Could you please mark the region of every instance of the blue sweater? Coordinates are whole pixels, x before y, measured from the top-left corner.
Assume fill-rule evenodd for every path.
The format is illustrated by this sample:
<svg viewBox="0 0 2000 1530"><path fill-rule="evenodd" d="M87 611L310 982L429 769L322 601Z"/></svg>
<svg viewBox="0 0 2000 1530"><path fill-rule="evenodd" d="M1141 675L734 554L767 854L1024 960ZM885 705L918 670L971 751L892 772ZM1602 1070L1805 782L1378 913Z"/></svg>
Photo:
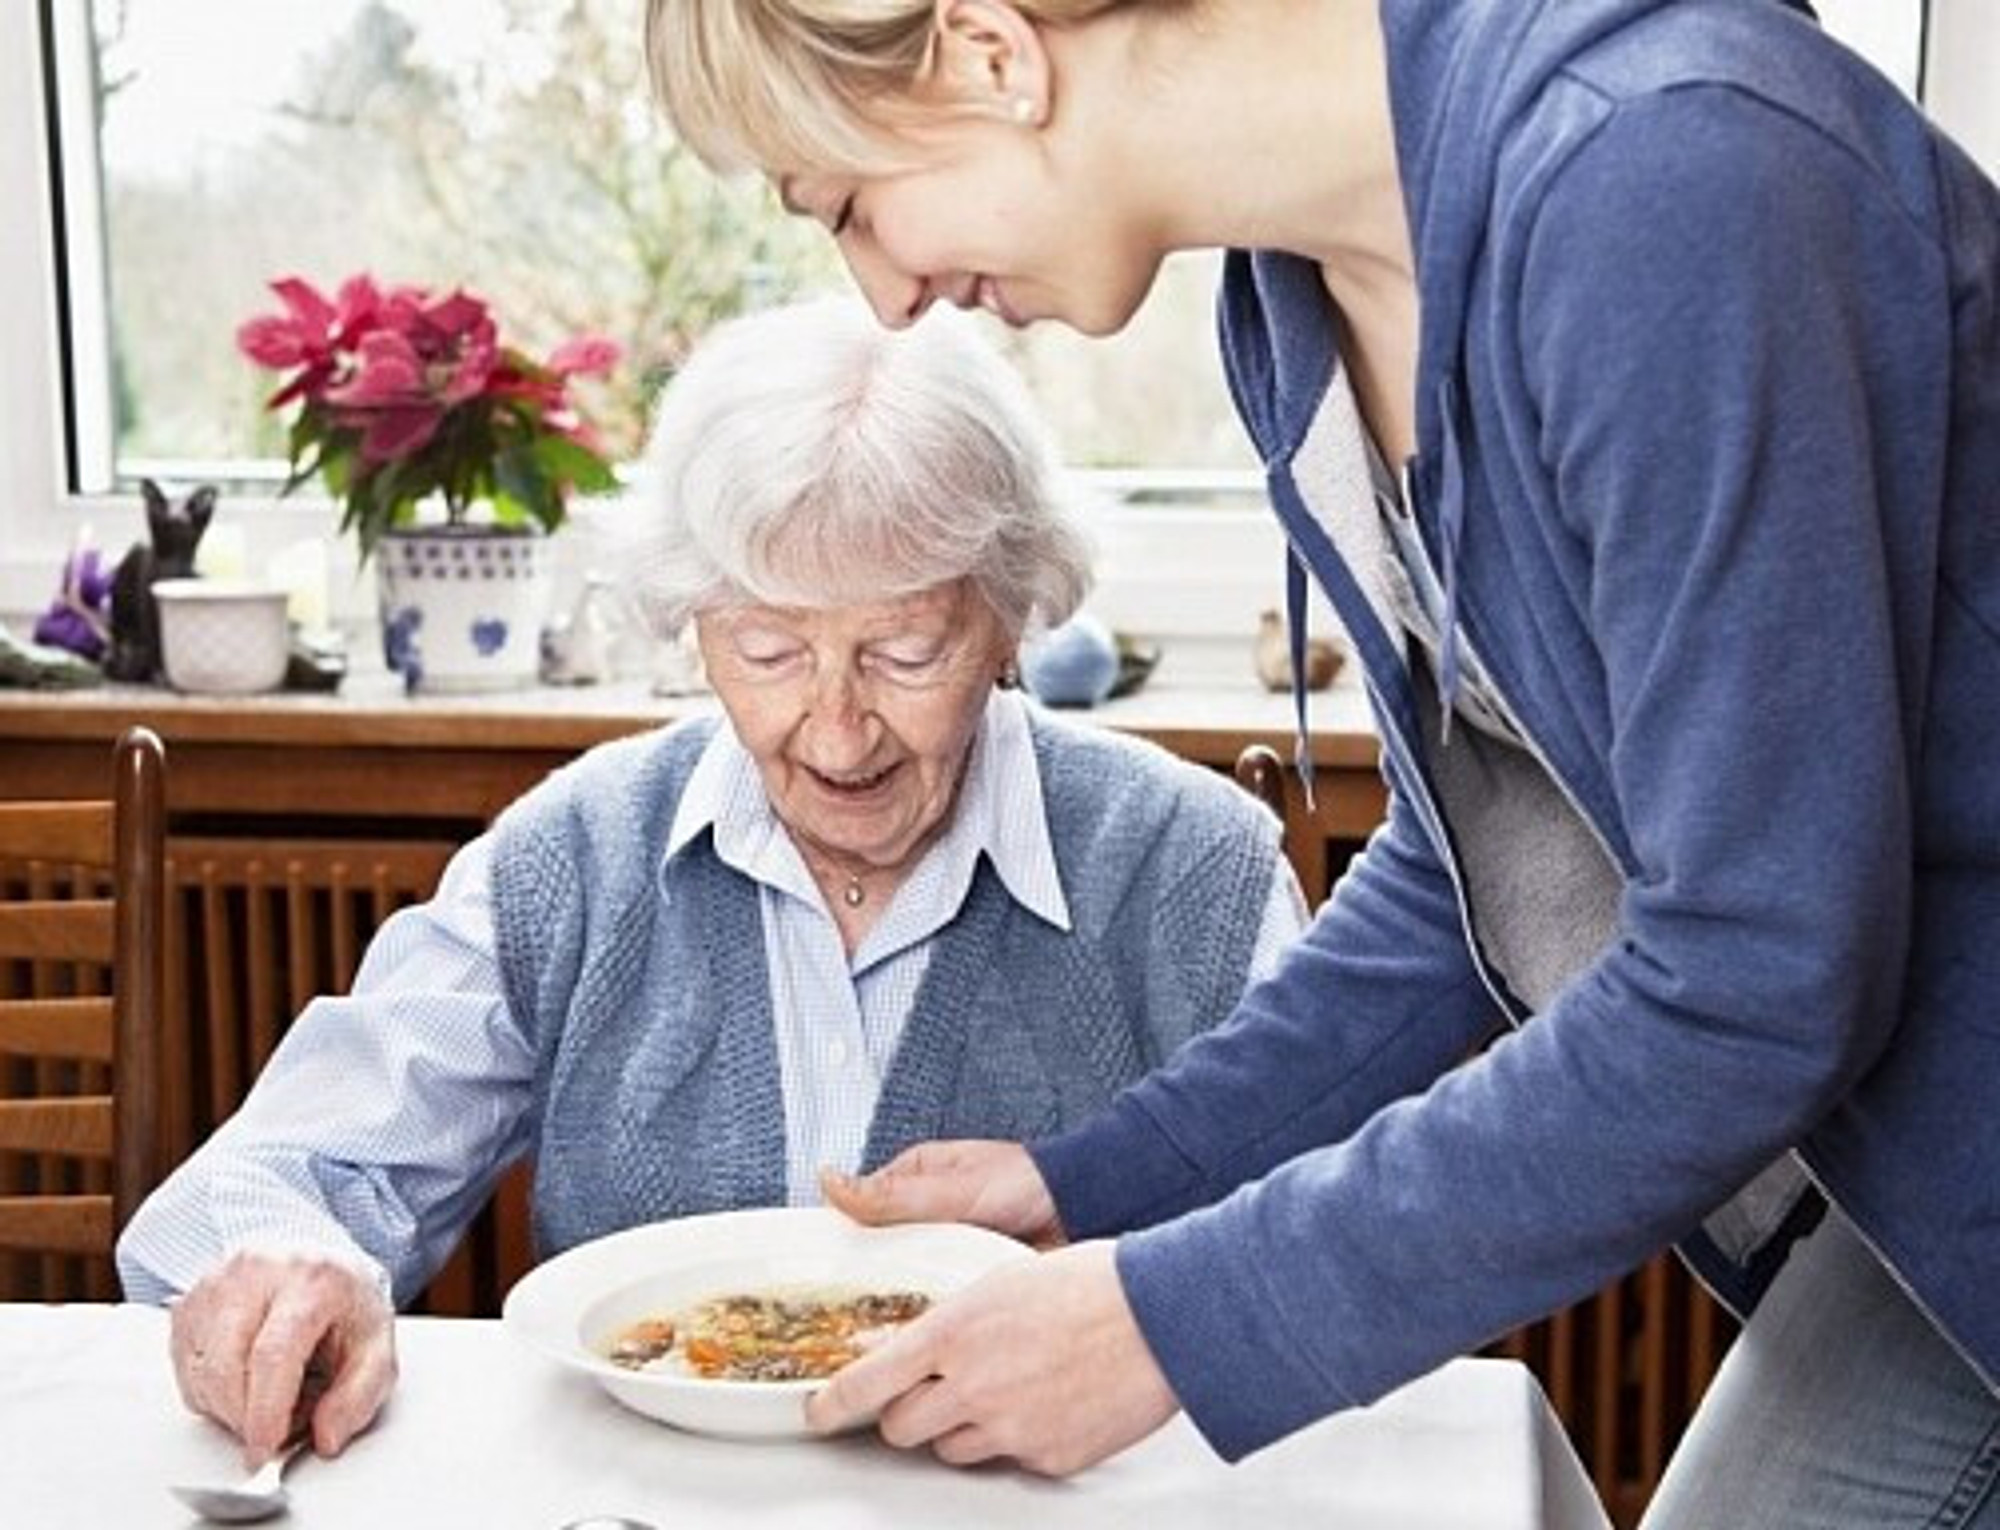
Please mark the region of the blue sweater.
<svg viewBox="0 0 2000 1530"><path fill-rule="evenodd" d="M783 1203L786 1189L783 1106L757 886L719 859L707 834L668 861L663 854L681 792L713 728L697 723L595 749L512 807L497 826L492 868L495 942L510 1010L536 1050L534 1228L544 1254L638 1223L704 1211ZM1063 932L1019 908L983 861L958 915L940 932L880 1092L862 1166L869 1168L929 1137L1023 1137L1071 1126L1228 1012L1243 989L1277 867L1277 824L1227 780L1136 741L1036 715L1031 726L1048 826L1072 927Z"/></svg>
<svg viewBox="0 0 2000 1530"><path fill-rule="evenodd" d="M1392 101L1423 304L1413 513L1453 616L1446 642L1468 644L1623 877L1616 938L1528 1022L1460 1066L1498 1022L1505 985L1464 937L1461 866L1440 816L1416 708L1433 705L1300 498L1296 455L1337 363L1319 273L1285 255L1232 256L1221 306L1231 379L1295 550L1334 601L1369 674L1393 788L1390 819L1301 944L1237 1016L1090 1125L1034 1149L1072 1236L1159 1224L1122 1241L1118 1268L1148 1340L1198 1427L1232 1458L1332 1410L1369 1401L1449 1357L1590 1292L1678 1238L1787 1148L1797 1153L1988 1385L2000 1376L2000 408L2000 194L1885 82L1782 7L1759 0L1384 0Z"/></svg>

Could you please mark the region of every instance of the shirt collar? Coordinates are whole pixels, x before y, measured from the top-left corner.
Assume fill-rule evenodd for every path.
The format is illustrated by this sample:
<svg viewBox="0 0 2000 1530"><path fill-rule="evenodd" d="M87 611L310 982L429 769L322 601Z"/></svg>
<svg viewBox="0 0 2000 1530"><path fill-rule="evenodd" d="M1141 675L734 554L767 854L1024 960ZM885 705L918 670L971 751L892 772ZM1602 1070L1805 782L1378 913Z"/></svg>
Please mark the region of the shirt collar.
<svg viewBox="0 0 2000 1530"><path fill-rule="evenodd" d="M1027 707L1018 693L995 690L990 697L975 736L951 823L903 885L922 884L936 893L916 915L935 928L957 913L982 853L990 860L1008 894L1026 910L1064 932L1072 926L1051 840ZM681 792L662 862L674 861L704 830L712 830L717 857L755 881L810 902L819 897L808 870L770 804L755 762L723 717Z"/></svg>

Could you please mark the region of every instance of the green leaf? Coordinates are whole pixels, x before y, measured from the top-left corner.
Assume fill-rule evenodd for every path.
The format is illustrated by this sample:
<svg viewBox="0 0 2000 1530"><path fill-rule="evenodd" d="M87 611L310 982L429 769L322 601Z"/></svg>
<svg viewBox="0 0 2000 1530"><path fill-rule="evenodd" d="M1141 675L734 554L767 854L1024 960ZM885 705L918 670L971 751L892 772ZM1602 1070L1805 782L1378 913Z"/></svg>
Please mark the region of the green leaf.
<svg viewBox="0 0 2000 1530"><path fill-rule="evenodd" d="M494 480L499 493L496 497L496 513L508 501L512 501L546 529L552 531L562 523L564 509L559 490L544 472L532 447L511 446L499 453L494 462Z"/></svg>
<svg viewBox="0 0 2000 1530"><path fill-rule="evenodd" d="M616 486L616 477L609 465L597 454L578 442L563 436L547 435L537 440L533 448L536 460L543 473L554 482L567 485L586 493L604 492Z"/></svg>
<svg viewBox="0 0 2000 1530"><path fill-rule="evenodd" d="M354 454L347 450L330 447L322 451L319 460L319 468L326 488L330 496L337 499L347 497L350 488Z"/></svg>
<svg viewBox="0 0 2000 1530"><path fill-rule="evenodd" d="M290 429L289 436L289 458L295 466L310 447L321 442L324 435L322 420L313 412L308 410L301 413Z"/></svg>
<svg viewBox="0 0 2000 1530"><path fill-rule="evenodd" d="M312 478L320 470L323 460L323 452L313 454L309 459L302 462L295 458L286 480L280 488L279 497L287 497Z"/></svg>

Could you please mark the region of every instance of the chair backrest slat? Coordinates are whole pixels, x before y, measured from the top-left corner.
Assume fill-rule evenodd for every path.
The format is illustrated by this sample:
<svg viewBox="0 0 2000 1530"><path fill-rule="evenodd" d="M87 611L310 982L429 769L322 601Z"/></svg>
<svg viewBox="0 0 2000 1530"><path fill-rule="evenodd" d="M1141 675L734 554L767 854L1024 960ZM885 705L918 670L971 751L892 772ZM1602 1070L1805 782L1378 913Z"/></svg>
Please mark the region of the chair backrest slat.
<svg viewBox="0 0 2000 1530"><path fill-rule="evenodd" d="M34 959L39 961L112 963L114 956L114 906L110 900L88 899L72 901L26 901L0 904L0 958Z"/></svg>
<svg viewBox="0 0 2000 1530"><path fill-rule="evenodd" d="M0 1100L0 1150L85 1158L110 1159L113 1146L113 1098L107 1095Z"/></svg>
<svg viewBox="0 0 2000 1530"><path fill-rule="evenodd" d="M43 1251L59 1254L89 1254L101 1252L113 1242L116 1230L112 1197L104 1195L65 1195L61 1196L0 1196L0 1249Z"/></svg>
<svg viewBox="0 0 2000 1530"><path fill-rule="evenodd" d="M114 1225L122 1228L162 1175L162 1032L166 1001L166 811L164 751L158 737L141 727L123 733L114 752L115 863L116 867L114 1026L116 1107L116 1147L113 1166Z"/></svg>
<svg viewBox="0 0 2000 1530"><path fill-rule="evenodd" d="M109 868L114 862L115 811L109 802L69 803L33 803L11 805L0 821L0 858L15 860L43 860L67 865Z"/></svg>
<svg viewBox="0 0 2000 1530"><path fill-rule="evenodd" d="M27 992L0 998L0 1095L26 1091L0 1102L0 1249L45 1252L47 1259L0 1259L0 1298L72 1293L66 1255L92 1256L89 1290L107 1289L114 1236L160 1177L161 1037L166 991L166 899L164 750L155 734L134 726L115 745L108 802L0 803L0 962L9 986L25 980ZM111 993L101 995L107 967Z"/></svg>
<svg viewBox="0 0 2000 1530"><path fill-rule="evenodd" d="M1275 751L1267 745L1251 744L1240 753L1233 768L1234 777L1240 785L1268 807L1283 825L1286 820L1286 789L1284 764Z"/></svg>
<svg viewBox="0 0 2000 1530"><path fill-rule="evenodd" d="M113 1001L108 997L0 1000L0 1054L45 1059L75 1059L109 1063L113 1057Z"/></svg>

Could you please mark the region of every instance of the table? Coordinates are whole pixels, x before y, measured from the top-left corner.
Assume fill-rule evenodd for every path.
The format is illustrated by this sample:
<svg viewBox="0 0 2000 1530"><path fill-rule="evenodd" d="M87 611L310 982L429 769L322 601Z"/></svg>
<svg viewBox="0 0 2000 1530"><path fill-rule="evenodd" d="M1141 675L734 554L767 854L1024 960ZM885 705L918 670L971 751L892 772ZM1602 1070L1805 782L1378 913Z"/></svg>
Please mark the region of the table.
<svg viewBox="0 0 2000 1530"><path fill-rule="evenodd" d="M870 1530L874 1527L1187 1527L1320 1526L1383 1530L1604 1530L1609 1525L1532 1375L1513 1361L1458 1360L1367 1410L1332 1418L1232 1468L1220 1462L1181 1419L1123 1456L1069 1481L1047 1482L1005 1467L955 1472L922 1455L900 1455L869 1435L830 1442L740 1444L689 1437L625 1411L588 1381L526 1351L490 1320L400 1318L401 1382L380 1424L332 1463L301 1457L290 1473L295 1530L430 1526L549 1530L583 1514L630 1514L668 1530ZM189 1523L162 1485L173 1480L235 1480L236 1450L220 1431L182 1411L167 1364L165 1312L128 1305L0 1305L0 1525L47 1530L143 1530Z"/></svg>

